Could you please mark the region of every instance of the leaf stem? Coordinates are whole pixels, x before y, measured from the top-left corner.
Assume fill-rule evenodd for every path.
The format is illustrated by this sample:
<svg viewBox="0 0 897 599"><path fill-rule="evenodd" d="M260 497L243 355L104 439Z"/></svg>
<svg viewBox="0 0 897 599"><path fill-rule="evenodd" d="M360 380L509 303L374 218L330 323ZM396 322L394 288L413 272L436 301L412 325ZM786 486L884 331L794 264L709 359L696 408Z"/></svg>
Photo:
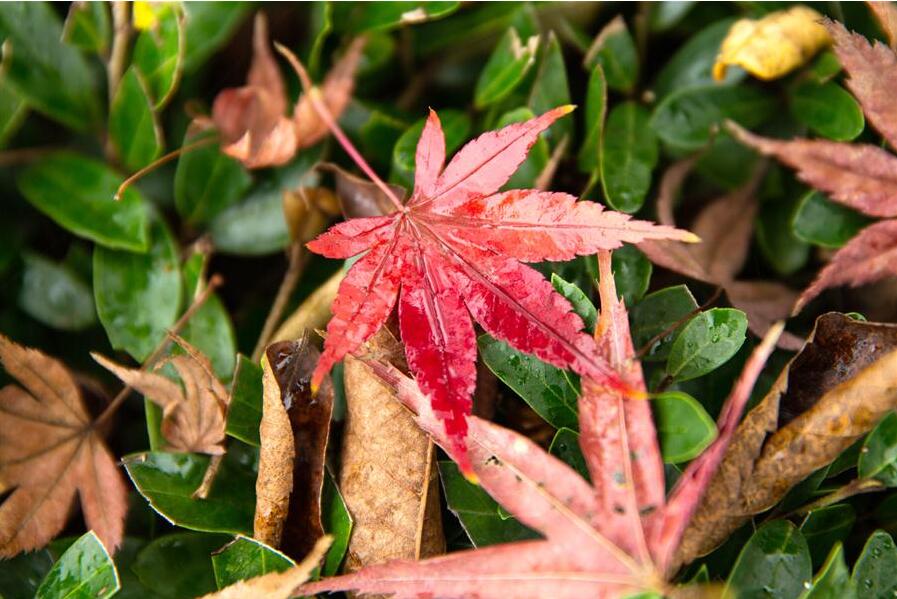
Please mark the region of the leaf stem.
<svg viewBox="0 0 897 599"><path fill-rule="evenodd" d="M120 184L113 198L117 201L121 200L121 195L134 183L142 177L183 154L205 146L209 145L218 141L217 135L211 135L178 148L159 158L150 164L140 169L131 175Z"/></svg>
<svg viewBox="0 0 897 599"><path fill-rule="evenodd" d="M805 515L812 511L837 503L855 495L879 491L886 489L886 486L879 480L868 478L861 478L852 481L815 501L795 510L793 513L797 515Z"/></svg>
<svg viewBox="0 0 897 599"><path fill-rule="evenodd" d="M280 322L289 299L300 279L306 263L307 254L304 250L304 247L300 241L296 240L289 246L288 267L281 283L259 336L251 357L252 361L257 363L261 359L262 354L277 326Z"/></svg>

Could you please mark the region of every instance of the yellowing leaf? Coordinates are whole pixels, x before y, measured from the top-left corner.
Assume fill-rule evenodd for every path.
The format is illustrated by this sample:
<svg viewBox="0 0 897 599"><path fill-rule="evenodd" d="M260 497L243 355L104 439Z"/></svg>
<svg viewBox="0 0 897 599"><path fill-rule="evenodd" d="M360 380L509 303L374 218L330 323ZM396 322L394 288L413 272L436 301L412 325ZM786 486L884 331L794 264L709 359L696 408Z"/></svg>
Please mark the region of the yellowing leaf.
<svg viewBox="0 0 897 599"><path fill-rule="evenodd" d="M143 1L134 1L132 9L132 17L134 28L140 30L150 30L156 28L158 21L158 14L164 7L166 3Z"/></svg>
<svg viewBox="0 0 897 599"><path fill-rule="evenodd" d="M713 76L717 81L724 79L728 65L738 65L756 77L766 80L777 79L804 64L818 51L831 43L831 36L821 23L822 15L810 8L803 6L796 6L787 10L774 12L758 20L742 19L733 24L722 45L713 68Z"/></svg>

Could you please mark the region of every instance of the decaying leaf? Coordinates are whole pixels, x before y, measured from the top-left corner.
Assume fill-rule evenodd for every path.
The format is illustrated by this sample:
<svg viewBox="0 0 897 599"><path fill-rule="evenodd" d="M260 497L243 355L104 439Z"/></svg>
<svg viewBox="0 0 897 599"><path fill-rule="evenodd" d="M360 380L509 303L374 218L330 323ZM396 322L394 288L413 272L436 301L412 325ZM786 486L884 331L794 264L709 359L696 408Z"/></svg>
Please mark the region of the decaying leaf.
<svg viewBox="0 0 897 599"><path fill-rule="evenodd" d="M753 514L764 511L780 500L791 487L834 459L858 438L870 430L883 415L897 406L897 325L862 322L831 312L820 317L806 345L781 374L772 389L740 424L730 447L685 535L677 557L677 563L685 563L710 551Z"/></svg>
<svg viewBox="0 0 897 599"><path fill-rule="evenodd" d="M330 173L334 176L335 189L344 217L348 219L370 217L384 216L395 211L396 207L385 193L375 184L350 173L333 163L323 163L318 166L319 170ZM403 187L396 185L388 185L394 195L401 200L405 199L407 192Z"/></svg>
<svg viewBox="0 0 897 599"><path fill-rule="evenodd" d="M268 346L263 364L263 413L260 429L261 444L258 476L256 483L256 507L253 537L265 543L278 548L291 557L299 557L309 552L315 541L324 534L321 518L321 496L324 478L324 464L332 411L333 391L328 377L314 398L310 391L310 377L320 353L310 342L307 334L294 341L277 342Z"/></svg>
<svg viewBox="0 0 897 599"><path fill-rule="evenodd" d="M256 599L260 597L267 599L288 599L295 596L295 590L310 578L312 573L318 566L329 548L333 538L327 535L319 538L301 562L295 566L283 572L274 572L246 580L242 580L219 591L205 595L202 599Z"/></svg>
<svg viewBox="0 0 897 599"><path fill-rule="evenodd" d="M870 9L878 22L882 30L886 35L891 49L897 49L897 9L892 2L881 0L874 0L872 1L867 1L867 5Z"/></svg>
<svg viewBox="0 0 897 599"><path fill-rule="evenodd" d="M25 348L0 335L0 358L8 374L16 379L22 386L11 384L0 389L0 491L11 492L0 507L0 557L8 558L18 553L43 547L63 529L77 492L87 526L98 535L106 547L114 550L122 543L127 505L127 491L114 459L94 426L84 404L82 394L71 373L59 362L33 349Z"/></svg>
<svg viewBox="0 0 897 599"><path fill-rule="evenodd" d="M800 5L771 13L758 20L740 19L733 24L722 44L713 69L713 75L716 80L723 80L728 66L738 65L756 77L767 80L776 79L803 65L821 49L832 42L828 32L821 24L822 15L808 7Z"/></svg>
<svg viewBox="0 0 897 599"><path fill-rule="evenodd" d="M340 285L346 274L345 269L339 269L326 281L307 297L281 325L271 338L273 342L297 339L307 330L319 330L325 327L331 316L331 306L337 295Z"/></svg>
<svg viewBox="0 0 897 599"><path fill-rule="evenodd" d="M343 437L339 486L354 523L345 567L349 572L393 559L416 559L441 554L445 550L439 501L438 475L435 467L433 442L415 423L413 417L395 398L395 390L385 384L359 359L349 356L345 358L344 377L347 411ZM362 349L365 356L404 365L403 348L387 329L382 329Z"/></svg>
<svg viewBox="0 0 897 599"><path fill-rule="evenodd" d="M305 243L322 232L330 218L339 214L339 205L336 195L330 190L324 187L300 187L296 189L284 191L282 198L284 216L292 240Z"/></svg>
<svg viewBox="0 0 897 599"><path fill-rule="evenodd" d="M161 374L123 367L98 354L92 354L95 360L123 381L163 409L162 432L170 448L177 451L206 453L212 455L224 454L225 423L229 394L214 373L208 358L182 338L172 336L185 354L172 356L159 362L155 367L156 371L170 363L178 373L181 384Z"/></svg>

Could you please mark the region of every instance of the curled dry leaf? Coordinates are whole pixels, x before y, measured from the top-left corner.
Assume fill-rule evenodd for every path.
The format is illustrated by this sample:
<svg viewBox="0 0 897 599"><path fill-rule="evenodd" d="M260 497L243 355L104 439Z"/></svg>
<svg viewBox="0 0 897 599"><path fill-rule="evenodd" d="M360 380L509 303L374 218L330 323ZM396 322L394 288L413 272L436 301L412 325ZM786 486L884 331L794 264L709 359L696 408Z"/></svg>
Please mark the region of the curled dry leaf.
<svg viewBox="0 0 897 599"><path fill-rule="evenodd" d="M253 536L266 544L279 548L289 556L298 558L309 552L315 541L324 534L321 518L321 496L324 479L325 456L330 427L333 399L333 391L328 377L315 397L310 393L310 377L320 353L311 343L307 334L295 341L276 342L268 347L263 365L263 413L260 428L261 443L259 469L256 485L256 507Z"/></svg>
<svg viewBox="0 0 897 599"><path fill-rule="evenodd" d="M384 216L395 211L396 207L385 193L376 184L349 173L334 163L322 163L317 168L334 176L335 190L344 217L348 219L370 217ZM389 187L394 195L401 200L405 199L407 192L404 187L389 184Z"/></svg>
<svg viewBox="0 0 897 599"><path fill-rule="evenodd" d="M71 373L59 362L33 349L25 348L0 335L0 358L8 374L16 379L22 386L10 384L0 390L0 489L11 492L0 507L0 557L8 558L22 551L34 550L44 546L64 528L73 501L77 492L87 526L96 533L106 547L114 549L122 543L127 505L127 491L113 456L94 427L83 401L82 394Z"/></svg>
<svg viewBox="0 0 897 599"><path fill-rule="evenodd" d="M296 595L295 590L310 578L313 571L317 568L332 542L332 536L323 536L316 541L301 563L283 572L273 572L247 580L242 580L219 591L205 595L202 599L256 599L262 597L266 599L288 599Z"/></svg>
<svg viewBox="0 0 897 599"><path fill-rule="evenodd" d="M897 325L855 321L841 314L831 313L820 317L806 345L781 374L771 390L740 424L730 447L685 535L677 556L677 563L685 563L712 550L748 518L771 507L793 486L834 459L858 438L870 430L882 416L897 406Z"/></svg>
<svg viewBox="0 0 897 599"><path fill-rule="evenodd" d="M872 12L879 24L882 30L886 34L890 47L897 50L897 9L891 1L871 0L866 3Z"/></svg>
<svg viewBox="0 0 897 599"><path fill-rule="evenodd" d="M163 408L162 433L171 449L178 451L204 453L212 455L220 455L224 453L226 411L229 400L228 392L216 377L208 358L182 338L172 335L185 354L172 356L157 363L155 371L170 363L178 373L181 384L161 374L123 367L98 354L91 354L96 361L114 374L126 384L141 393L148 399Z"/></svg>
<svg viewBox="0 0 897 599"><path fill-rule="evenodd" d="M723 80L728 66L738 65L756 77L767 80L776 79L803 65L821 49L831 43L831 39L825 27L821 26L822 15L809 7L798 5L785 10L773 12L758 20L740 19L733 24L722 44L713 69L713 75L716 80Z"/></svg>
<svg viewBox="0 0 897 599"><path fill-rule="evenodd" d="M415 559L442 554L445 549L440 511L438 481L435 467L433 441L415 424L412 414L396 400L396 392L370 371L360 359L349 356L345 360L344 377L347 411L343 437L339 487L354 522L345 568L350 571L394 559ZM404 367L403 348L387 329L382 329L360 350L366 357L400 364Z"/></svg>

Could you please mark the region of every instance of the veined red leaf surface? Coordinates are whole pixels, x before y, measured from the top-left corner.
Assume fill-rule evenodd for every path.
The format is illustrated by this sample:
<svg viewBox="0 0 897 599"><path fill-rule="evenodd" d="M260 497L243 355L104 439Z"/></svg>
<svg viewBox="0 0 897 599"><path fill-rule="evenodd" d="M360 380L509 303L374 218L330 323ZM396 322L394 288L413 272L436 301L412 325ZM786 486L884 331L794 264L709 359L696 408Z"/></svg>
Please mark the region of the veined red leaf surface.
<svg viewBox="0 0 897 599"><path fill-rule="evenodd" d="M473 319L491 334L556 366L572 369L610 388L626 389L625 381L600 353L570 305L537 271L519 262L568 259L648 239L697 240L690 232L637 220L565 194L531 190L498 191L520 165L542 131L573 109L563 105L528 121L483 134L463 147L445 167L445 139L437 113L430 112L417 148L414 192L406 205L389 192L398 211L387 216L351 220L338 224L307 245L311 250L329 257L344 258L368 251L349 271L334 306L324 350L312 383L317 384L334 363L366 341L382 325L400 296L399 321L411 370L453 440L455 455L465 465L462 450L475 380ZM349 148L361 167L374 179L376 175L354 149ZM344 141L335 124L331 123L339 140Z"/></svg>

